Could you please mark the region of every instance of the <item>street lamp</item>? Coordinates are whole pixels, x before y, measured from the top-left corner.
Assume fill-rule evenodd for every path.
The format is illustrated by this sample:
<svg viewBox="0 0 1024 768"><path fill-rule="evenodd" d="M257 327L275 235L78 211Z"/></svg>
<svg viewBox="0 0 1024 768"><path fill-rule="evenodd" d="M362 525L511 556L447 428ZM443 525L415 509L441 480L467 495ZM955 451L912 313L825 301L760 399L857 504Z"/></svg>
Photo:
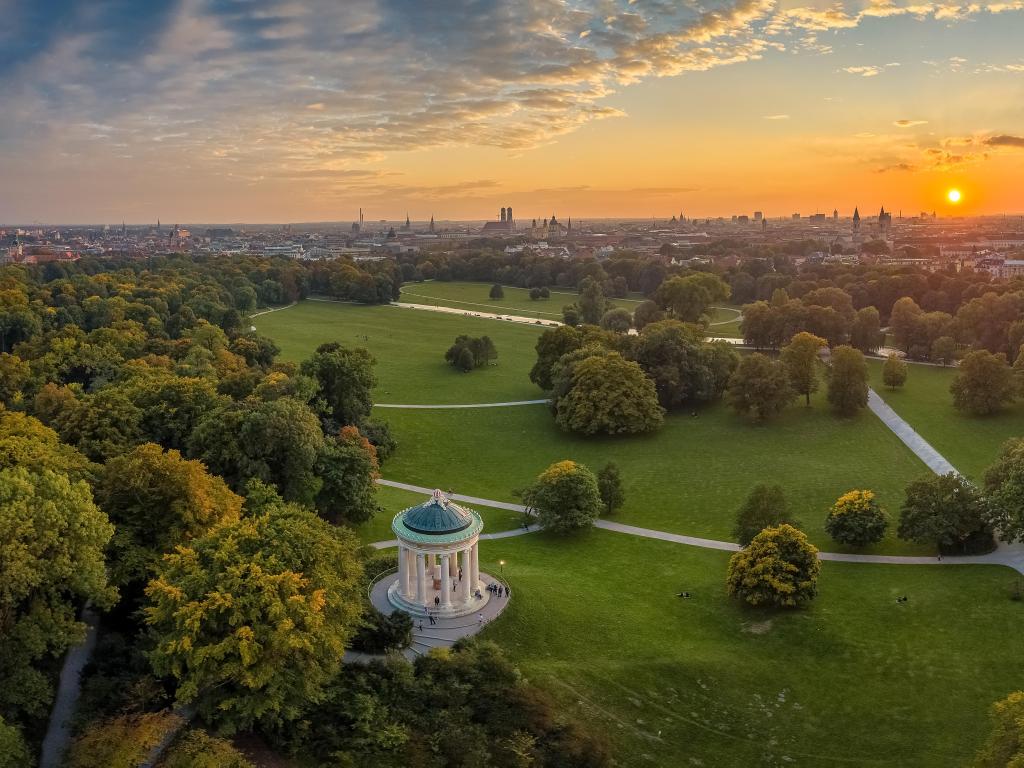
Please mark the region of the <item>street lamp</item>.
<svg viewBox="0 0 1024 768"><path fill-rule="evenodd" d="M505 562L504 560L500 560L499 562L501 569L501 575L503 578L503 573Z"/></svg>

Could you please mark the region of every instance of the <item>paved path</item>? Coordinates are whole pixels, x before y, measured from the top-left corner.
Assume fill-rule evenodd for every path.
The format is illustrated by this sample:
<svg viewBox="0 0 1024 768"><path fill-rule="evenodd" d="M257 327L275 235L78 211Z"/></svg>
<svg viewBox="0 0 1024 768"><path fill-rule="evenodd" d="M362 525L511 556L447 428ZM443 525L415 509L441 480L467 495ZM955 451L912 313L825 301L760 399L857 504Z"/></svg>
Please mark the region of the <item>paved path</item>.
<svg viewBox="0 0 1024 768"><path fill-rule="evenodd" d="M868 390L868 407L903 443L935 473L940 475L957 472L953 465L940 454L882 399L872 388Z"/></svg>
<svg viewBox="0 0 1024 768"><path fill-rule="evenodd" d="M560 321L508 314L503 314L480 312L444 306L414 304L402 302L392 302L390 306L407 309L439 312L486 319L495 319L524 324L554 327L562 325Z"/></svg>
<svg viewBox="0 0 1024 768"><path fill-rule="evenodd" d="M855 563L922 565L990 564L1007 566L1024 574L1024 544L1005 545L1001 543L995 551L986 555L970 556L944 556L941 561L931 556L896 556L819 552L819 558L824 561ZM739 551L737 543L689 536L635 526L599 519L594 524L597 528L619 533L720 551ZM469 504L526 512L525 506L456 494L448 494L451 499ZM539 526L532 525L528 527L491 534L482 535L481 539L519 536L539 530ZM434 489L393 481L377 480L380 484L429 495ZM397 546L397 541L391 540L372 543L375 548L381 549Z"/></svg>
<svg viewBox="0 0 1024 768"><path fill-rule="evenodd" d="M59 680L57 692L41 749L40 768L56 768L63 764L63 756L69 745L70 739L70 721L75 711L79 696L81 683L80 678L82 670L89 660L96 644L98 619L97 615L88 604L82 611L81 620L87 624L86 636L82 643L70 649L65 657Z"/></svg>
<svg viewBox="0 0 1024 768"><path fill-rule="evenodd" d="M536 399L534 400L529 400L502 402L467 404L400 404L378 403L373 404L375 408L414 409L464 409L520 406L540 404L546 404L550 401L546 399Z"/></svg>
<svg viewBox="0 0 1024 768"><path fill-rule="evenodd" d="M438 618L435 625L430 625L428 620L413 616L412 644L400 654L410 661L436 647L451 647L458 639L476 634L501 614L511 598L500 597L493 593L482 607L467 616L450 618ZM394 581L394 571L374 584L369 600L383 614L390 615L395 609L388 599L387 590ZM380 655L348 651L343 658L345 662L366 662L384 657ZM481 571L480 580L487 584L505 584L505 582Z"/></svg>
<svg viewBox="0 0 1024 768"><path fill-rule="evenodd" d="M281 307L273 308L258 312L250 314L249 318L257 317L274 312L281 311L295 306L298 302L293 302L289 304Z"/></svg>

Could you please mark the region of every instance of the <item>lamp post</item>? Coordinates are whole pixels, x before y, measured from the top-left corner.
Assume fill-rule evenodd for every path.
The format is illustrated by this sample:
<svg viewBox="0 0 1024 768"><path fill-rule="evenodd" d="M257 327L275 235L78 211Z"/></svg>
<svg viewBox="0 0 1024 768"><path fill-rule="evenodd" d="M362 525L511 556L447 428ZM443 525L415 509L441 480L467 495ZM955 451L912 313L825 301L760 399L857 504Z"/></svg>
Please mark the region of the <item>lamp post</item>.
<svg viewBox="0 0 1024 768"><path fill-rule="evenodd" d="M499 563L501 570L501 574L503 580L503 573L505 564L505 560L500 560Z"/></svg>

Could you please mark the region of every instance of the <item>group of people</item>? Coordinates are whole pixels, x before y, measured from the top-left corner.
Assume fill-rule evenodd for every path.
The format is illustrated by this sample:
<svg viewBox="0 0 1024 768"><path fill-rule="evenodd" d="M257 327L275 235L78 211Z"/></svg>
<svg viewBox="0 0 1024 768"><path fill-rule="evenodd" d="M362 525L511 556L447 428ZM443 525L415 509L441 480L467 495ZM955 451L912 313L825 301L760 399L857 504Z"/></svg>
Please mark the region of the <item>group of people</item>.
<svg viewBox="0 0 1024 768"><path fill-rule="evenodd" d="M491 583L487 585L487 590L495 594L499 598L503 597L508 598L510 595L510 588L498 583Z"/></svg>

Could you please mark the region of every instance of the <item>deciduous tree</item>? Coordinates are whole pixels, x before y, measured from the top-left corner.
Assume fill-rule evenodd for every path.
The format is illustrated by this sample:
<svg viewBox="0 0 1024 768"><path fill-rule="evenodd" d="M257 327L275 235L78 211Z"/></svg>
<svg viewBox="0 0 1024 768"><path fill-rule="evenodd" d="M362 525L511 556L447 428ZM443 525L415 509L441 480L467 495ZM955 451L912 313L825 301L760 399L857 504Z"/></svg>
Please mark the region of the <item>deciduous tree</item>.
<svg viewBox="0 0 1024 768"><path fill-rule="evenodd" d="M887 358L882 371L883 383L892 390L902 387L906 382L908 371L908 365L895 353L891 353Z"/></svg>
<svg viewBox="0 0 1024 768"><path fill-rule="evenodd" d="M793 336L791 342L781 350L781 360L786 370L791 387L797 394L804 395L806 399L806 405L810 407L810 396L818 389L819 383L818 371L820 350L826 346L826 340L807 332L802 332Z"/></svg>
<svg viewBox="0 0 1024 768"><path fill-rule="evenodd" d="M546 530L561 533L590 527L599 514L603 504L596 476L588 467L570 460L566 460L550 465L523 494L524 503L535 512L539 522Z"/></svg>
<svg viewBox="0 0 1024 768"><path fill-rule="evenodd" d="M853 490L843 495L833 504L825 521L825 531L836 541L847 546L861 547L881 541L884 537L889 523L888 515L878 502L873 492L869 490Z"/></svg>
<svg viewBox="0 0 1024 768"><path fill-rule="evenodd" d="M783 490L779 485L760 484L754 487L744 503L737 512L733 536L740 545L747 546L757 534L766 528L773 527L786 523L799 528L800 522L789 513Z"/></svg>
<svg viewBox="0 0 1024 768"><path fill-rule="evenodd" d="M753 353L743 357L729 381L727 393L727 401L739 413L752 416L756 420L760 421L778 414L791 402L795 395L785 368L781 362L774 361L760 353Z"/></svg>
<svg viewBox="0 0 1024 768"><path fill-rule="evenodd" d="M326 439L317 461L317 472L324 483L317 497L317 509L324 518L333 522L357 526L371 519L378 510L376 499L376 479L380 476L376 450L356 427L345 426L337 436Z"/></svg>
<svg viewBox="0 0 1024 768"><path fill-rule="evenodd" d="M957 375L950 386L955 408L972 415L986 415L997 412L1014 400L1016 387L1012 371L1004 354L994 354L985 350L977 350L967 354L960 362Z"/></svg>
<svg viewBox="0 0 1024 768"><path fill-rule="evenodd" d="M614 462L609 462L597 473L597 480L600 495L606 514L611 514L623 505L625 500L625 494L619 468Z"/></svg>
<svg viewBox="0 0 1024 768"><path fill-rule="evenodd" d="M960 554L969 554L992 547L992 537L987 506L984 500L972 483L960 475L952 472L945 475L924 477L908 485L898 527L899 538L926 544L935 544L942 551Z"/></svg>
<svg viewBox="0 0 1024 768"><path fill-rule="evenodd" d="M991 715L992 729L986 743L979 751L971 764L971 768L1018 768L1024 764L1024 691L1015 691L992 706Z"/></svg>
<svg viewBox="0 0 1024 768"><path fill-rule="evenodd" d="M754 606L799 607L814 599L820 567L817 548L809 543L805 534L788 524L765 529L755 536L749 545L732 556L729 563L726 583L730 594Z"/></svg>
<svg viewBox="0 0 1024 768"><path fill-rule="evenodd" d="M866 362L862 353L852 347L846 345L835 348L832 352L828 373L828 401L841 416L852 416L860 409L866 407L868 398L868 371Z"/></svg>
<svg viewBox="0 0 1024 768"><path fill-rule="evenodd" d="M146 621L152 628L154 648L150 655L156 673L176 678L178 704L194 703L205 720L229 732L262 723L270 725L292 720L317 697L339 668L346 647L358 623L362 608L361 582L362 570L356 537L346 528L333 527L302 507L283 503L263 490L259 507L237 522L219 527L166 557L147 589Z"/></svg>
<svg viewBox="0 0 1024 768"><path fill-rule="evenodd" d="M637 363L625 360L616 351L603 354L593 354L575 363L562 374L564 380L555 382L555 390L563 389L566 393L553 401L556 423L565 430L587 434L617 434L647 432L660 427L663 421L663 409L659 406L654 384Z"/></svg>
<svg viewBox="0 0 1024 768"><path fill-rule="evenodd" d="M372 369L375 361L368 351L362 348L348 349L335 342L320 345L311 359L303 362L300 369L302 373L316 380L318 384L322 415L331 417L339 425L356 425L369 416L372 405L371 392L377 381Z"/></svg>

